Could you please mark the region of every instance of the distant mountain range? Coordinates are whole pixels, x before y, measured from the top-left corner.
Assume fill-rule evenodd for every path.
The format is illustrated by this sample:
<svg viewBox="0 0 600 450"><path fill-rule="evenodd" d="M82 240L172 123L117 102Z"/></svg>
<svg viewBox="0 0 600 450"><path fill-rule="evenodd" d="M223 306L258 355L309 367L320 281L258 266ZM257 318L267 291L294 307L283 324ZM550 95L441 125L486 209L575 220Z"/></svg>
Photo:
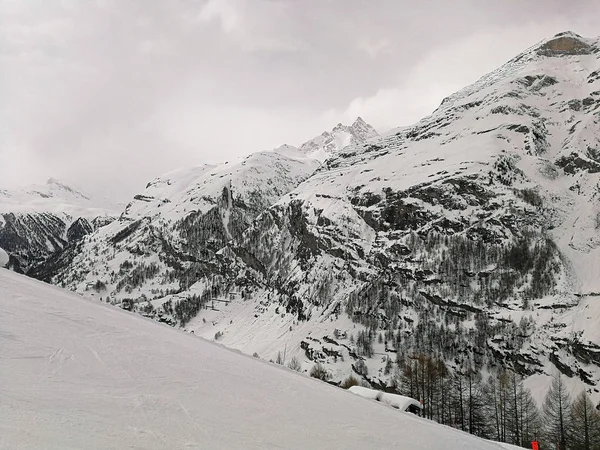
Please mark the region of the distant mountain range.
<svg viewBox="0 0 600 450"><path fill-rule="evenodd" d="M9 266L16 271L26 273L35 266L45 261L52 255L63 250L70 244L77 242L86 234L111 221L117 216L120 205L114 204L105 199L98 199L66 185L51 177L44 185L33 185L22 189L10 190L0 190L0 245L10 256Z"/></svg>

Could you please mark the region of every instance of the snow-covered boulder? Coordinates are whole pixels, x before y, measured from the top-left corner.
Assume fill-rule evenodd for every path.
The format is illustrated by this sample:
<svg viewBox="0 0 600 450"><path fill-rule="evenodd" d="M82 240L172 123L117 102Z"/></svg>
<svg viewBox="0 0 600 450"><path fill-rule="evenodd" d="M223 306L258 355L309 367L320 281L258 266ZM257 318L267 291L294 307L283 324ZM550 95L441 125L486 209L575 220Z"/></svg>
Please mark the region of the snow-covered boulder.
<svg viewBox="0 0 600 450"><path fill-rule="evenodd" d="M416 413L422 409L420 402L410 397L375 390L359 386L353 386L348 390L351 392L362 397L382 402L387 404L392 407L401 411Z"/></svg>
<svg viewBox="0 0 600 450"><path fill-rule="evenodd" d="M1 248L0 249L0 267L5 267L8 263L9 261L9 257L7 253Z"/></svg>

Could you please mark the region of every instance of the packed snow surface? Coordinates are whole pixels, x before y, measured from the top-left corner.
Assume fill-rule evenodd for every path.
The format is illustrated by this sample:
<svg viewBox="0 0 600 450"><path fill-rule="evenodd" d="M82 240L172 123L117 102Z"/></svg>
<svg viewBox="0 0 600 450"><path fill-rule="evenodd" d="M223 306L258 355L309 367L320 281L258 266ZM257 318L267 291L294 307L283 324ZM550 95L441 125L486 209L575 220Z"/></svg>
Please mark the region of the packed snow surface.
<svg viewBox="0 0 600 450"><path fill-rule="evenodd" d="M91 301L5 270L0 270L0 359L0 448L91 449L128 448L149 449L162 448L177 449L208 448L212 449L291 448L389 448L419 450L444 449L500 450L500 445L395 410L386 405L369 401L327 384L212 344L197 337L96 302Z"/></svg>

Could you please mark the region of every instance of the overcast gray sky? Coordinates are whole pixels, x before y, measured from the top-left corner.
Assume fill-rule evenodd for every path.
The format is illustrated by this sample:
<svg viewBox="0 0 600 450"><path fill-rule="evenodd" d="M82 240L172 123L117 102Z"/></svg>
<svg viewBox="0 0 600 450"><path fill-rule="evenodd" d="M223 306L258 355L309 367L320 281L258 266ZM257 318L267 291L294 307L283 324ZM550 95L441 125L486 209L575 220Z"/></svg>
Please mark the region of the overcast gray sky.
<svg viewBox="0 0 600 450"><path fill-rule="evenodd" d="M171 169L208 162L219 162L286 143L297 145L341 121L350 123L358 114L380 131L412 123L431 112L443 98L496 67L539 40L568 29L588 37L600 34L600 9L598 0L139 0L0 0L0 187L13 187L56 177L89 190L124 199L143 188L147 181Z"/></svg>

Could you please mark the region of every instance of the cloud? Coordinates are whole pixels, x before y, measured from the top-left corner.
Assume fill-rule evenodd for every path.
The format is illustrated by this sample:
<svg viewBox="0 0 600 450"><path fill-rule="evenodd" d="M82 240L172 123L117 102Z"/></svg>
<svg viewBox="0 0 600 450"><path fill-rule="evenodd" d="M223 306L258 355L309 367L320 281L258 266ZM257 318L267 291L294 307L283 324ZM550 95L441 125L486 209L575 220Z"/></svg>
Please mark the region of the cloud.
<svg viewBox="0 0 600 450"><path fill-rule="evenodd" d="M402 88L394 88L380 89L372 96L355 98L343 111L335 110L327 110L322 114L330 123L341 122L348 123L360 116L375 126L378 131L383 132L399 126L412 124L432 112L439 103L441 99L455 91L460 86L447 84L432 83L427 85L420 85L410 84Z"/></svg>
<svg viewBox="0 0 600 450"><path fill-rule="evenodd" d="M236 0L208 0L201 8L197 17L200 22L219 21L222 32L235 42L242 50L250 52L294 52L308 49L306 43L295 37L290 35L288 24L292 19L289 14L289 9L284 2Z"/></svg>
<svg viewBox="0 0 600 450"><path fill-rule="evenodd" d="M228 0L210 0L202 6L198 15L198 20L205 21L218 20L220 23L222 28L225 33L232 33L241 26L242 22L239 9L241 5L240 1Z"/></svg>
<svg viewBox="0 0 600 450"><path fill-rule="evenodd" d="M358 49L363 51L367 53L371 58L375 58L381 55L390 54L392 53L392 48L391 44L389 40L384 38L374 40L370 39L364 39L360 41L358 45Z"/></svg>

